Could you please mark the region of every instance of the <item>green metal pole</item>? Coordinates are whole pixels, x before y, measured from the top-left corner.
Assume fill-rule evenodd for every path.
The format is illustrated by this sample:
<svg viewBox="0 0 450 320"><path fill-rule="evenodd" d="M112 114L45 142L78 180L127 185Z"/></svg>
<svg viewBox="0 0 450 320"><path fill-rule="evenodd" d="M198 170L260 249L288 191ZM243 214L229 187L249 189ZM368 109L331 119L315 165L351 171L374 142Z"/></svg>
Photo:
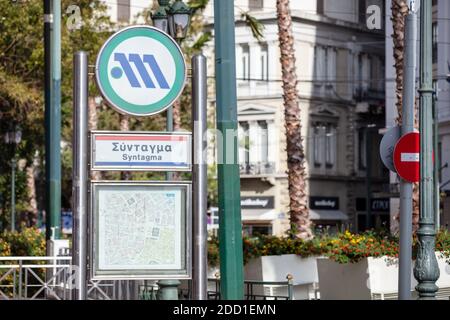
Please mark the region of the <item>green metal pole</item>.
<svg viewBox="0 0 450 320"><path fill-rule="evenodd" d="M418 237L418 247L417 257L414 269L414 275L418 282L416 289L419 294L419 299L434 299L438 288L435 283L439 277L439 270L437 260L435 254L435 235L436 235L433 206L434 199L433 194L434 189L433 174L433 163L432 158L433 142L432 103L433 98L432 75L432 0L422 0L420 7L420 37L421 41L420 56L420 122L419 126L420 132L420 211Z"/></svg>
<svg viewBox="0 0 450 320"><path fill-rule="evenodd" d="M11 187L11 231L14 232L15 230L15 202L16 198L15 191L15 172L16 160L15 155L13 155L13 159L11 161Z"/></svg>
<svg viewBox="0 0 450 320"><path fill-rule="evenodd" d="M223 140L218 142L218 187L219 209L219 242L221 286L221 298L227 300L236 300L243 299L243 253L240 198L240 177L237 147L238 140L237 133L237 104L236 81L234 1L214 1L215 33L216 76L217 128Z"/></svg>
<svg viewBox="0 0 450 320"><path fill-rule="evenodd" d="M439 169L441 165L440 160L439 148L438 144L439 138L439 124L437 107L436 102L436 92L433 96L433 138L434 160L434 172L433 170L434 178L434 202L435 220L435 224L436 232L440 231L440 196L439 175Z"/></svg>
<svg viewBox="0 0 450 320"><path fill-rule="evenodd" d="M58 239L60 235L61 188L61 157L60 153L61 133L61 32L61 0L53 0L50 13L47 19L50 19L50 36L46 34L45 40L50 42L50 53L46 49L46 54L51 55L45 61L50 64L45 67L50 67L49 75L50 83L46 82L46 118L45 120L47 133L46 136L46 188L47 199L46 212L46 234L47 240L53 238Z"/></svg>

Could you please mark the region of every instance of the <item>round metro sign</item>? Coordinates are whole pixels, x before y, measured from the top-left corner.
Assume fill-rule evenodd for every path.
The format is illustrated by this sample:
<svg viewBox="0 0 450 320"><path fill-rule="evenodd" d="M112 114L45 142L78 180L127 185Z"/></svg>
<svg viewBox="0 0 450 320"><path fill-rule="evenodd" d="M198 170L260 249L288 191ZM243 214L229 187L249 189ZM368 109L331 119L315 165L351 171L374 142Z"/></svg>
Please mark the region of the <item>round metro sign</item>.
<svg viewBox="0 0 450 320"><path fill-rule="evenodd" d="M415 183L420 181L420 136L418 132L413 132L407 134L400 138L395 147L394 152L394 165L397 172L400 177L407 181L411 183Z"/></svg>
<svg viewBox="0 0 450 320"><path fill-rule="evenodd" d="M156 28L148 26L132 26L123 29L111 36L103 45L98 55L96 63L96 80L102 95L112 107L121 113L139 116L146 116L162 112L171 105L181 95L186 79L186 67L183 54L179 46L170 36Z"/></svg>

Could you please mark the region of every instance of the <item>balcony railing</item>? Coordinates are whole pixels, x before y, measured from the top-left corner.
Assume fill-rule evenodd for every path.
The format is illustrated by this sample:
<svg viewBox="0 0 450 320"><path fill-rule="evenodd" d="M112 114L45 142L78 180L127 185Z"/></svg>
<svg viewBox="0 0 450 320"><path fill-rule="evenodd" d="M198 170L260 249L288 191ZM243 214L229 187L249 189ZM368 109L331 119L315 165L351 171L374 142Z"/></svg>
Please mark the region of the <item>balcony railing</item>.
<svg viewBox="0 0 450 320"><path fill-rule="evenodd" d="M241 175L270 175L275 173L275 163L271 162L259 162L255 163L240 163L240 171Z"/></svg>

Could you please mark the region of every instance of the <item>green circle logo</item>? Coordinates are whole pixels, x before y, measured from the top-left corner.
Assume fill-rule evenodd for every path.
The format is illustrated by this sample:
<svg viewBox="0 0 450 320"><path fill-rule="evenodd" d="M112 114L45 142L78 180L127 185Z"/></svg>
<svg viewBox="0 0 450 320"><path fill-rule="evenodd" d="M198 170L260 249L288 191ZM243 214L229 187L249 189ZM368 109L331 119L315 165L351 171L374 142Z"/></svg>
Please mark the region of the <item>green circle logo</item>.
<svg viewBox="0 0 450 320"><path fill-rule="evenodd" d="M99 52L96 63L96 78L98 86L103 96L111 106L121 113L137 116L146 116L159 113L170 107L181 94L186 80L186 67L184 57L178 44L167 34L153 27L147 26L132 26L118 31L107 40Z"/></svg>

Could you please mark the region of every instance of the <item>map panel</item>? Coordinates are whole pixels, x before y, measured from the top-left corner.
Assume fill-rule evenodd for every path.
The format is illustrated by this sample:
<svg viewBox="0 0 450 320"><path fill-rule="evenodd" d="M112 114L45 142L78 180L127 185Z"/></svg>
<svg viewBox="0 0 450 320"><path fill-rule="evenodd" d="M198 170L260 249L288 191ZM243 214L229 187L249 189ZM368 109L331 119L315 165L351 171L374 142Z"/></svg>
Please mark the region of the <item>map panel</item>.
<svg viewBox="0 0 450 320"><path fill-rule="evenodd" d="M101 186L98 190L97 219L97 236L98 268L105 271L110 270L177 270L183 268L182 257L184 253L182 243L183 214L185 197L183 189L178 186L154 186L117 185L113 186Z"/></svg>

